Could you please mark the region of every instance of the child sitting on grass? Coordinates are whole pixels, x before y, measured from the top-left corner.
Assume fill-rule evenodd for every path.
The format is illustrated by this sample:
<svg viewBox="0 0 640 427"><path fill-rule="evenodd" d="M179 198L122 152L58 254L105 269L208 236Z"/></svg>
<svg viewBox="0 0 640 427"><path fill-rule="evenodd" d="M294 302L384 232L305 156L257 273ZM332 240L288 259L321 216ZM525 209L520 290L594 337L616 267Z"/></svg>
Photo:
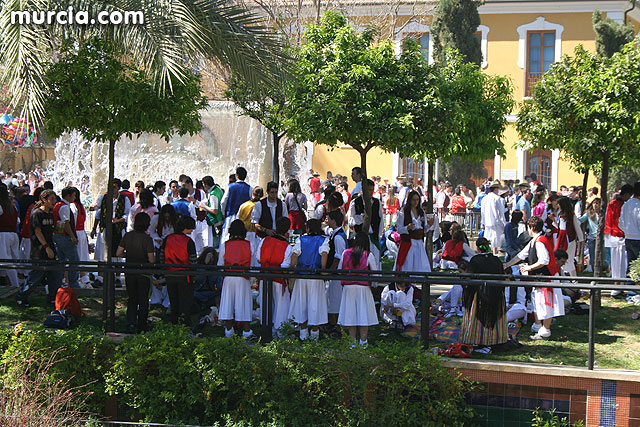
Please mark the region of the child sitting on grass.
<svg viewBox="0 0 640 427"><path fill-rule="evenodd" d="M416 324L416 310L412 303L413 299L413 287L406 283L391 283L383 289L381 297L381 315L384 321L391 325L391 329L403 329L408 326Z"/></svg>

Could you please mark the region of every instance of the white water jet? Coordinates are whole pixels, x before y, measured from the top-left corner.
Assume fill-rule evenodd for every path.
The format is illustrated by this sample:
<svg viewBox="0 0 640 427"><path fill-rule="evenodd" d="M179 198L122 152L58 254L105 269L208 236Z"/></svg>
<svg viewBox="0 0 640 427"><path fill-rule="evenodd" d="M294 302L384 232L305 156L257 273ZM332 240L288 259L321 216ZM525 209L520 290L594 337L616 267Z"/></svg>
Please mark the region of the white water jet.
<svg viewBox="0 0 640 427"><path fill-rule="evenodd" d="M121 179L129 179L133 185L135 181L141 180L147 185L151 185L157 180L168 182L184 173L197 180L209 174L225 189L228 182L228 175L234 172L236 166L244 166L248 172L247 183L264 187L271 178L272 150L272 134L253 119L238 115L239 111L232 102L214 101L201 114L202 130L192 136L173 135L168 143L158 135L144 134L132 139L124 138L116 143L115 154L115 176ZM90 176L93 196L105 191L108 168L107 144L88 142L75 132L59 138L56 142L55 159L50 168L55 189L59 190L70 183L77 185L83 175ZM305 170L301 170L305 151L303 146L290 147L288 142L281 155L281 180L286 181L292 174L300 176L302 182L306 181Z"/></svg>

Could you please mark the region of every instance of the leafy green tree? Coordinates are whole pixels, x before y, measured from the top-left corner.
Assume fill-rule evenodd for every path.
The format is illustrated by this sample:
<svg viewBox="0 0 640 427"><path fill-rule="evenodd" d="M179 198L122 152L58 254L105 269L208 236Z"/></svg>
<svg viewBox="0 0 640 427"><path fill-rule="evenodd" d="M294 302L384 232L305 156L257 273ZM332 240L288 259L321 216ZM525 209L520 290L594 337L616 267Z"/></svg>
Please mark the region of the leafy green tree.
<svg viewBox="0 0 640 427"><path fill-rule="evenodd" d="M484 162L480 161L465 161L458 157L452 157L449 161L440 163L438 180L444 180L450 182L455 185L464 184L468 185L472 177L485 177L489 174L484 166Z"/></svg>
<svg viewBox="0 0 640 427"><path fill-rule="evenodd" d="M479 0L439 0L434 16L431 28L434 44L434 58L439 62L444 62L446 58L446 49L457 49L466 61L480 65L482 62L481 41L475 34L481 22L477 8L484 2Z"/></svg>
<svg viewBox="0 0 640 427"><path fill-rule="evenodd" d="M414 132L413 117L407 109L407 94L411 93L411 86L426 77L427 66L421 58L419 62L412 59L419 52L415 43L398 58L395 54L391 40L374 41L375 32L371 28L359 33L349 25L345 17L334 12L325 12L318 24L311 24L304 35L304 42L298 51L294 71L294 85L286 111L286 127L290 138L297 142L312 141L333 147L341 143L349 145L359 153L361 166L366 180L367 164L367 155L372 148L379 147L388 151L410 139ZM365 207L365 230L370 222L370 202L367 190L363 192Z"/></svg>
<svg viewBox="0 0 640 427"><path fill-rule="evenodd" d="M596 33L596 51L599 56L610 58L615 53L620 51L622 47L633 40L634 36L634 31L633 26L629 25L620 24L609 18L603 19L600 11L596 10L593 14L592 22L594 30Z"/></svg>
<svg viewBox="0 0 640 427"><path fill-rule="evenodd" d="M199 79L196 75L189 73L184 75L181 82L174 82L171 92L159 93L154 86L153 77L126 62L120 61L110 46L106 46L101 40L97 39L85 43L78 49L68 42L63 50L61 59L50 67L44 75L46 84L50 91L45 104L45 132L55 138L66 132L77 130L86 140L109 143L109 166L107 192L105 196L109 201L113 196L114 162L114 145L123 135L130 137L145 132L158 134L168 140L174 132L181 134L193 134L201 128L199 110L207 106L206 100L202 95ZM113 225L108 221L105 230L105 246L108 262L111 258ZM111 283L105 283L105 304L114 311L114 305ZM113 218L113 203L106 203L106 218Z"/></svg>
<svg viewBox="0 0 640 427"><path fill-rule="evenodd" d="M581 172L589 168L601 174L602 198L603 202L599 217L598 236L596 243L595 275L602 275L604 226L608 195L604 189L608 188L610 168L632 165L640 159L640 151L636 148L640 135L640 123L637 119L640 115L640 51L630 43L622 51L607 58L588 52L581 46L576 49L573 57L565 56L549 70L535 86L532 98L523 103L516 126L523 140L539 148L562 150L572 167Z"/></svg>
<svg viewBox="0 0 640 427"><path fill-rule="evenodd" d="M272 136L273 153L272 166L272 180L276 182L280 181L279 155L281 139L285 136L286 132L285 121L286 117L284 116L287 99L287 91L290 87L290 82L284 81L266 91L260 91L256 90L237 77L233 77L230 82L227 90L225 91L225 95L233 100L236 105L242 110L242 114L255 119L271 132Z"/></svg>
<svg viewBox="0 0 640 427"><path fill-rule="evenodd" d="M274 32L264 26L260 17L230 2L219 0L188 0L169 2L157 0L82 0L78 2L30 0L5 0L0 9L0 67L4 84L8 84L15 105L24 102L25 110L20 115L39 125L46 112L45 105L49 90L44 76L49 64L57 59L60 43L67 38L80 41L98 37L111 44L136 69L145 70L149 79L159 93L169 92L178 83L185 83L190 77L191 60L208 59L217 61L254 87L272 85L281 80L281 42ZM75 11L88 11L88 18L96 18L100 12L143 13L144 24L97 25L77 23L70 25L61 25L55 22L51 25L16 25L11 22L12 12L66 11L71 5Z"/></svg>
<svg viewBox="0 0 640 427"><path fill-rule="evenodd" d="M628 183L633 185L635 182L640 181L640 166L634 165L629 166L625 166L617 168L611 170L609 175L608 190L609 194L617 192L623 184Z"/></svg>

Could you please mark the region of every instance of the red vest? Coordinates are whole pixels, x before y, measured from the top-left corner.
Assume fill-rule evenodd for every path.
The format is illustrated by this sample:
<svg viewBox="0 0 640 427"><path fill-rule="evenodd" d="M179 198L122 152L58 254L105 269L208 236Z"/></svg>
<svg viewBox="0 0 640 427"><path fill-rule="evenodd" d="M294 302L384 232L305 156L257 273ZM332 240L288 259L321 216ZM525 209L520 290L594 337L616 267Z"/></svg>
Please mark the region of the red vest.
<svg viewBox="0 0 640 427"><path fill-rule="evenodd" d="M84 231L85 229L86 212L84 206L81 204L76 204L77 210L78 210L75 229L77 231Z"/></svg>
<svg viewBox="0 0 640 427"><path fill-rule="evenodd" d="M614 199L609 204L606 211L604 234L609 234L614 237L625 237L624 233L619 227L619 219L624 201L620 200Z"/></svg>
<svg viewBox="0 0 640 427"><path fill-rule="evenodd" d="M53 209L54 227L54 233L57 234L64 235L65 233L63 228L61 232L57 226L57 225L60 220L59 212L60 208L66 205L66 203L64 202L57 202ZM71 224L75 224L75 220L72 212L70 210L70 216L69 223ZM72 229L74 236L76 235L74 227L72 227Z"/></svg>
<svg viewBox="0 0 640 427"><path fill-rule="evenodd" d="M165 264L170 264L185 265L190 264L188 249L188 244L190 237L182 233L174 233L168 236L167 236L164 250L165 252ZM167 270L184 270L184 268L167 267Z"/></svg>
<svg viewBox="0 0 640 427"><path fill-rule="evenodd" d="M558 267L554 253L554 248L553 239L548 238L546 235L542 234L536 238L536 242L542 242L547 250L549 254L549 263L547 267L549 271L552 276L558 274L562 270Z"/></svg>
<svg viewBox="0 0 640 427"><path fill-rule="evenodd" d="M23 238L30 238L31 236L30 223L30 216L35 204L31 204L28 208L26 214L24 223L22 225L20 233L20 237Z"/></svg>
<svg viewBox="0 0 640 427"><path fill-rule="evenodd" d="M131 205L132 207L135 203L135 196L133 192L126 190L121 190L120 193L124 195L129 199Z"/></svg>
<svg viewBox="0 0 640 427"><path fill-rule="evenodd" d="M17 232L17 225L18 213L14 207L11 213L6 211L6 209L3 209L3 213L0 217L0 232ZM10 203L13 203L13 200L10 200Z"/></svg>
<svg viewBox="0 0 640 427"><path fill-rule="evenodd" d="M450 239L445 243L442 255L442 259L455 262L456 264L460 262L462 258L464 251L464 242L460 242Z"/></svg>
<svg viewBox="0 0 640 427"><path fill-rule="evenodd" d="M260 264L264 267L280 267L284 259L287 247L290 245L286 240L277 239L268 235L263 241L260 254ZM278 278L272 280L283 285L287 285L284 278Z"/></svg>
<svg viewBox="0 0 640 427"><path fill-rule="evenodd" d="M251 249L250 242L246 240L228 240L225 244L225 249L224 262L225 266L251 266Z"/></svg>

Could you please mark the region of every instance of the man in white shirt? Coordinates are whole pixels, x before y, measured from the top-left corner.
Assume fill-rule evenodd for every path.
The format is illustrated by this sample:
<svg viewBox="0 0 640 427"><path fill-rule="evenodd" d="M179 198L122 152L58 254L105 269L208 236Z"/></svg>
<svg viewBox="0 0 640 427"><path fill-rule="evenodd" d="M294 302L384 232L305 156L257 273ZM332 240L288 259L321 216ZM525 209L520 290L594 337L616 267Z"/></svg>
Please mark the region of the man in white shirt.
<svg viewBox="0 0 640 427"><path fill-rule="evenodd" d="M436 196L436 207L439 214L443 217L449 212L449 207L452 193L453 189L453 184L446 182Z"/></svg>
<svg viewBox="0 0 640 427"><path fill-rule="evenodd" d="M261 239L268 235L273 236L276 232L276 222L278 218L288 216L287 206L283 201L278 198L278 184L272 181L267 184L267 197L256 203L253 209L251 217L251 221L254 225L256 229L256 233Z"/></svg>
<svg viewBox="0 0 640 427"><path fill-rule="evenodd" d="M69 205L75 201L75 188L71 187L65 187L62 191L62 200L55 205L53 209L54 225L54 233L53 238L58 256L61 261L79 262L79 258L77 248L78 240L75 230L76 222L71 212ZM79 275L77 271L68 271L68 278L69 285L74 288L81 288L80 284L78 280Z"/></svg>
<svg viewBox="0 0 640 427"><path fill-rule="evenodd" d="M354 197L362 191L362 169L359 167L354 167L351 174L352 180L356 183L353 190L351 194L352 198Z"/></svg>
<svg viewBox="0 0 640 427"><path fill-rule="evenodd" d="M484 237L491 242L492 249L494 256L498 254L501 240L504 233L505 219L505 208L504 199L498 195L500 188L500 183L495 181L489 188L489 193L482 199L481 208L481 218L484 229Z"/></svg>
<svg viewBox="0 0 640 427"><path fill-rule="evenodd" d="M634 184L633 191L633 197L626 201L622 208L619 223L619 227L625 234L625 246L627 254L627 260L629 265L635 260L637 259L640 253L640 180Z"/></svg>

